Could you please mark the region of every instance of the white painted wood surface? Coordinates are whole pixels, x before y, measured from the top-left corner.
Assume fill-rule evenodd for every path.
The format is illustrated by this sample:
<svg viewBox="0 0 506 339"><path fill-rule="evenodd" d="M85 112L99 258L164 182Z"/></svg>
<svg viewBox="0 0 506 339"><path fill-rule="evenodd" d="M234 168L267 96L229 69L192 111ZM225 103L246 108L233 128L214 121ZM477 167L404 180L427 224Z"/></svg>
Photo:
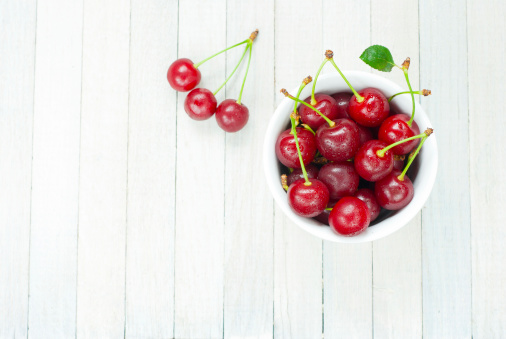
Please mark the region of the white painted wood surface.
<svg viewBox="0 0 506 339"><path fill-rule="evenodd" d="M458 3L447 1L231 1L95 1L1 0L0 6L0 338L322 338L506 338L506 272L504 268L506 236L499 213L506 202L505 185L500 171L506 162L501 144L506 69L503 65L506 4L492 0ZM431 119L438 138L440 166L434 191L421 214L397 234L370 244L346 246L323 242L303 232L287 219L275 205L262 180L261 149L266 121L282 97L279 88L296 88L304 76L315 73L325 49L333 49L342 69L370 70L357 57L371 43L387 44L398 63L410 55L412 86L432 89L433 96L420 99ZM188 57L195 61L247 37L254 28L260 29L243 98L250 111L250 121L242 132L225 135L213 119L200 123L188 119L183 109L184 95L172 92L164 76L168 66L176 57ZM202 66L202 86L214 90L230 72L241 52L238 48ZM240 66L238 74L218 95L218 100L237 97L245 68ZM381 74L404 86L402 73Z"/></svg>

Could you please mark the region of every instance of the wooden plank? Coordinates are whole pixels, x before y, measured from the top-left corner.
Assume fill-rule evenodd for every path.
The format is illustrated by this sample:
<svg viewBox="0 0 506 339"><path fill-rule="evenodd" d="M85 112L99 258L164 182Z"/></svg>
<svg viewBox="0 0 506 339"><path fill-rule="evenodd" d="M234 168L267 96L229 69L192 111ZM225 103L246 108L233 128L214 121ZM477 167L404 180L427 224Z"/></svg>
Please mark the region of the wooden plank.
<svg viewBox="0 0 506 339"><path fill-rule="evenodd" d="M266 185L262 165L262 145L266 124L274 111L274 18L274 3L268 0L252 1L227 1L227 44L231 45L246 38L257 27L260 32L252 51L252 59L241 102L248 107L250 114L249 122L243 130L226 136L225 197L225 265L224 298L224 338L271 338L273 324L273 201ZM226 93L218 93L218 101L227 98L238 98L245 68L241 67L234 79L227 84ZM227 69L228 73L234 68L244 48L240 47L227 55ZM248 12L248 16L241 16L236 14Z"/></svg>
<svg viewBox="0 0 506 339"><path fill-rule="evenodd" d="M215 338L223 336L224 221L224 175L225 135L213 118L206 121L194 121L189 118L183 108L186 93L178 94L177 120L176 207L175 266L175 338ZM194 1L179 2L179 40L178 57L187 57L197 62L224 48L226 44L226 0L208 2ZM222 82L225 75L225 57L222 55L201 66L202 80L199 87L211 88Z"/></svg>
<svg viewBox="0 0 506 339"><path fill-rule="evenodd" d="M324 311L324 333L327 338L372 338L372 243L347 245L328 242L323 242ZM335 54L334 58L339 67L343 70L355 70L370 71L369 67L358 58L363 50L370 45L370 2L363 0L355 2L335 1L326 0L323 4L323 37L324 49L332 49ZM336 72L332 66L326 65L324 72Z"/></svg>
<svg viewBox="0 0 506 339"><path fill-rule="evenodd" d="M76 294L79 163L81 88L82 40L83 2L77 2L40 0L37 4L37 42L36 49L34 113L31 227L29 324L30 338L67 338L76 336Z"/></svg>
<svg viewBox="0 0 506 339"><path fill-rule="evenodd" d="M177 58L177 0L165 1L156 0L142 1L132 1L131 17L130 78L128 169L127 233L126 272L126 338L148 337L153 338L167 338L173 336L174 298L174 240L175 196L174 191L175 179L176 129L175 124L176 92L167 90L168 85L164 76L168 67L167 63Z"/></svg>
<svg viewBox="0 0 506 339"><path fill-rule="evenodd" d="M416 338L422 336L421 240L421 219L419 213L408 225L396 233L384 239L374 242L373 247L373 314L374 338L398 337L403 338ZM411 56L410 82L416 89L419 83L420 65L419 56L418 1L414 0L408 1L397 0L393 1L376 1L372 2L371 12L375 14L371 18L372 35L370 44L380 44L389 48L397 64L401 64L406 57ZM408 88L403 73L395 67L391 73L380 73L380 75L388 78L397 83L403 88ZM387 20L388 16L396 20Z"/></svg>
<svg viewBox="0 0 506 339"><path fill-rule="evenodd" d="M471 286L469 174L467 60L466 15L465 6L455 6L449 2L428 1L420 4L420 86L431 89L434 95L423 99L423 105L435 129L435 134L438 138L439 164L437 181L428 202L422 213L423 228L423 332L426 337L471 338Z"/></svg>
<svg viewBox="0 0 506 339"><path fill-rule="evenodd" d="M506 3L499 1L479 1L469 0L467 9L468 47L469 121L471 221L472 247L472 334L474 338L506 338L506 293L504 289L506 274L504 267L506 232L501 212L506 202L506 182L497 175L506 163L506 157L501 142L506 121L502 109L506 104L504 79L506 72L502 64L506 49L506 40L504 33L506 26L503 19L506 14ZM452 163L453 172L458 171L460 177L465 175L465 169L460 169L468 163L463 161L468 154L455 149L459 143L464 144L466 140L452 138L452 150L453 158L461 157L460 162ZM451 130L455 134L455 129L461 127L460 118L466 111L466 103L458 101L456 107L460 109L460 115L455 117ZM448 64L456 71L462 60L456 61L458 49L454 57ZM459 86L446 88L460 98ZM459 230L463 238L468 231L460 225ZM459 219L456 215L453 223L457 229ZM462 262L469 258L459 256L458 260ZM464 211L465 205L459 205L459 212ZM467 182L460 180L460 187ZM460 33L464 25L460 25ZM456 187L456 193L461 192Z"/></svg>
<svg viewBox="0 0 506 339"><path fill-rule="evenodd" d="M0 133L1 137L0 148L0 227L0 320L0 338L27 337L29 272L30 212L33 120L33 97L36 21L36 1L11 1L0 1Z"/></svg>
<svg viewBox="0 0 506 339"><path fill-rule="evenodd" d="M277 206L275 212L274 235L274 338L316 338L322 336L322 241L305 232L289 220ZM284 97L278 92L282 88L292 89L299 86L303 78L308 75L314 75L323 58L322 29L322 6L320 2L316 3L300 0L294 1L278 0L275 4L275 84L276 102L279 103ZM307 20L308 12L313 20Z"/></svg>
<svg viewBox="0 0 506 339"><path fill-rule="evenodd" d="M77 309L77 336L82 338L93 337L110 337L115 338L124 336L125 296L125 265L127 173L128 110L130 7L126 1L110 1L86 0L84 5L82 94L79 217Z"/></svg>

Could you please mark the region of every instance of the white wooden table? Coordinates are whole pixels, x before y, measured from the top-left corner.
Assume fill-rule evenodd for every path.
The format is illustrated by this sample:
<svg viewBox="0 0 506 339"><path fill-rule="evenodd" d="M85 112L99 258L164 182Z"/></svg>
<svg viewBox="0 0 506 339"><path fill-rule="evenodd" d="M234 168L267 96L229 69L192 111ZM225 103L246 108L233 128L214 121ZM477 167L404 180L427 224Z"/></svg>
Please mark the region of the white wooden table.
<svg viewBox="0 0 506 339"><path fill-rule="evenodd" d="M322 338L506 338L506 230L502 216L506 201L504 130L506 126L505 106L506 4L500 0L437 1L433 0L318 1L296 0L218 1L156 0L0 0L0 338ZM280 87L294 88L308 74L314 75L326 49L333 49L341 69L371 70L357 58L373 42L389 46L397 62L411 56L410 74L415 88L430 88L433 96L421 100L436 130L440 157L438 179L426 207L409 225L388 238L372 243L348 246L320 241L299 229L276 208L264 182L260 156L265 126L281 96ZM240 134L224 134L213 119L201 123L190 120L183 110L183 97L170 89L165 77L168 65L179 56L197 61L248 36L254 28L260 28L243 100L250 110L250 122ZM213 89L224 79L241 53L238 49L203 66L203 86ZM237 76L217 98L237 98L242 76ZM399 71L383 75L405 86Z"/></svg>

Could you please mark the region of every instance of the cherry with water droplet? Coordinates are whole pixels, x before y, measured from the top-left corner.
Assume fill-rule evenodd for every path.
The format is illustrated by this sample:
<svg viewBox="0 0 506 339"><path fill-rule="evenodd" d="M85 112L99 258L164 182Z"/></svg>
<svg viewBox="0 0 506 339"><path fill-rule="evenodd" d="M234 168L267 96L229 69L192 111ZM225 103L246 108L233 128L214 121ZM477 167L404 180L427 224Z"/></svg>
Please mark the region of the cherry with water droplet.
<svg viewBox="0 0 506 339"><path fill-rule="evenodd" d="M340 199L332 209L329 216L329 223L331 228L337 233L344 236L354 236L359 234L366 230L370 223L370 213L366 203L363 201L355 197L345 197Z"/></svg>
<svg viewBox="0 0 506 339"><path fill-rule="evenodd" d="M349 102L353 94L345 92L341 92L330 95L335 99L338 110L338 114L336 118L350 118L349 113Z"/></svg>
<svg viewBox="0 0 506 339"><path fill-rule="evenodd" d="M275 146L275 150L278 160L287 167L292 168L301 168L301 167L294 137L291 133L291 128L281 133L278 137ZM304 164L306 165L312 162L317 151L315 138L313 134L305 129L300 127L296 128L300 149Z"/></svg>
<svg viewBox="0 0 506 339"><path fill-rule="evenodd" d="M351 159L355 154L360 146L360 141L359 130L355 122L350 119L343 118L345 119L337 119L333 121L334 125L330 126L327 124L322 125L316 132L316 144L319 151L324 157L330 161L345 161Z"/></svg>
<svg viewBox="0 0 506 339"><path fill-rule="evenodd" d="M199 83L201 79L201 73L191 60L187 58L180 58L173 62L170 66L167 73L167 78L170 85L174 90L182 92L186 92L196 87Z"/></svg>
<svg viewBox="0 0 506 339"><path fill-rule="evenodd" d="M189 93L185 99L184 106L185 111L192 119L197 120L204 120L208 119L215 113L217 106L217 101L213 93L207 89L203 88L196 88Z"/></svg>
<svg viewBox="0 0 506 339"><path fill-rule="evenodd" d="M335 162L324 165L320 170L318 174L318 179L326 185L329 191L331 199L339 199L348 196L352 196L358 189L360 178L353 165L351 162L343 161L345 162Z"/></svg>
<svg viewBox="0 0 506 339"><path fill-rule="evenodd" d="M369 210L370 214L370 220L371 222L375 220L378 216L380 214L381 208L375 196L375 194L373 190L366 188L361 188L356 192L354 196L365 202Z"/></svg>
<svg viewBox="0 0 506 339"><path fill-rule="evenodd" d="M411 127L408 123L410 121L411 117L406 114L401 113L388 117L381 125L378 134L378 139L388 144L394 143L401 140L420 134L419 128L416 122L412 121ZM409 153L416 148L419 142L418 138L414 140L401 144L393 148L392 151L394 154L401 155Z"/></svg>

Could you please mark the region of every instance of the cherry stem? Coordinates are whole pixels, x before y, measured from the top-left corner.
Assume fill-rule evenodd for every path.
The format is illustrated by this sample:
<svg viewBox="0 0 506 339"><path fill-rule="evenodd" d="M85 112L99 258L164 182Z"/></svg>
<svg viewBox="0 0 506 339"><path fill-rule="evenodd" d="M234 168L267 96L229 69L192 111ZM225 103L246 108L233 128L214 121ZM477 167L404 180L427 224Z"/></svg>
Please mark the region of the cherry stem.
<svg viewBox="0 0 506 339"><path fill-rule="evenodd" d="M330 211L332 211L333 208L325 208L325 210Z"/></svg>
<svg viewBox="0 0 506 339"><path fill-rule="evenodd" d="M308 125L306 124L302 124L302 127L307 130L309 131L314 135L316 134L314 130Z"/></svg>
<svg viewBox="0 0 506 339"><path fill-rule="evenodd" d="M214 92L213 91L213 95L216 95L226 84L234 74L238 68L242 61L247 51L250 47L251 46L247 45L239 61L232 72L221 86Z"/></svg>
<svg viewBox="0 0 506 339"><path fill-rule="evenodd" d="M404 139L391 144L380 150L379 150L376 152L377 156L382 157L380 158L384 157L385 153L392 148L398 145L415 139L422 138L427 136L425 132L418 135L407 138Z"/></svg>
<svg viewBox="0 0 506 339"><path fill-rule="evenodd" d="M308 84L312 81L312 77L311 76L307 76L303 81L300 86L298 90L296 98L299 99L302 91L305 87ZM294 102L294 108L293 112L296 113L297 113L297 102Z"/></svg>
<svg viewBox="0 0 506 339"><path fill-rule="evenodd" d="M433 128L429 128L423 133L424 135L419 145L413 154L408 157L408 162L402 173L398 176L399 181L403 181L406 174L410 166L419 152L424 143L429 136L433 133Z"/></svg>
<svg viewBox="0 0 506 339"><path fill-rule="evenodd" d="M313 83L311 96L311 100L310 102L313 106L317 104L317 102L315 99L315 89L317 80L321 71L323 67L329 60L329 58L325 58L325 59L321 64L315 76L314 82Z"/></svg>
<svg viewBox="0 0 506 339"><path fill-rule="evenodd" d="M414 96L411 85L410 84L408 73L408 69L403 67L403 72L407 82L411 96L412 100L412 114L410 119L407 123L410 128L414 119L415 111L415 101Z"/></svg>
<svg viewBox="0 0 506 339"><path fill-rule="evenodd" d="M424 89L420 91L409 92L411 91L405 91L397 93L391 96L388 100L388 102L391 102L393 98L399 95L412 93L415 94L422 95L426 96L431 95L431 90Z"/></svg>
<svg viewBox="0 0 506 339"><path fill-rule="evenodd" d="M286 174L282 174L281 177L281 183L284 190L286 191L290 188L289 187L287 184L287 176Z"/></svg>
<svg viewBox="0 0 506 339"><path fill-rule="evenodd" d="M364 97L360 96L357 92L352 86L341 71L340 70L336 64L333 59L329 59L329 60L339 73L343 79L349 87L354 94L356 98L359 103L363 101L364 101Z"/></svg>
<svg viewBox="0 0 506 339"><path fill-rule="evenodd" d="M193 65L196 69L197 68L207 61L229 50L241 45L249 42L250 40L251 39L247 39L243 41L227 48L205 59Z"/></svg>
<svg viewBox="0 0 506 339"><path fill-rule="evenodd" d="M248 73L250 65L251 59L252 54L253 40L248 39L249 54L247 66L246 71L244 77L239 95L237 102L239 104L241 104L241 100L245 83Z"/></svg>
<svg viewBox="0 0 506 339"><path fill-rule="evenodd" d="M329 125L331 127L335 126L335 123L327 117L321 113L321 112L311 105L307 103L306 102L294 97L287 92L286 89L282 89L281 92L282 93L287 97L295 101L296 102L303 104L319 114Z"/></svg>
<svg viewBox="0 0 506 339"><path fill-rule="evenodd" d="M295 123L295 119L292 117L290 117L292 129L291 134L293 134L296 145L297 150L301 167L301 168L305 181L304 185L309 186L311 185L311 183L308 178L308 177L303 161L302 155L301 153L299 144L297 134Z"/></svg>

